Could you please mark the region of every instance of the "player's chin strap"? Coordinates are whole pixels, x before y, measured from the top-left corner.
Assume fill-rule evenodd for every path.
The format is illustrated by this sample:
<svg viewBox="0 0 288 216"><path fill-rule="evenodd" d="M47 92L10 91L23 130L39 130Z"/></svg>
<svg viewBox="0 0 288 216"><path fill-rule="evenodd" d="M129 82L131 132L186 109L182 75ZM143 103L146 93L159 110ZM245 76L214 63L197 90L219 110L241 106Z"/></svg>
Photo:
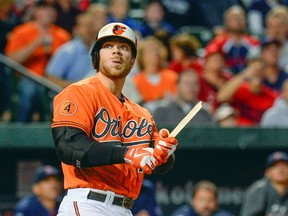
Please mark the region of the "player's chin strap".
<svg viewBox="0 0 288 216"><path fill-rule="evenodd" d="M64 162L63 163L75 166L79 168L84 168L96 166L110 165L120 163L125 163L124 159L124 155L127 149L126 147L121 146L121 143L111 142L105 142L105 144L102 144L88 137L85 132L80 129L71 127L55 127L57 128L52 128L52 132L54 141L56 147L57 155L60 161ZM102 156L105 155L105 157Z"/></svg>

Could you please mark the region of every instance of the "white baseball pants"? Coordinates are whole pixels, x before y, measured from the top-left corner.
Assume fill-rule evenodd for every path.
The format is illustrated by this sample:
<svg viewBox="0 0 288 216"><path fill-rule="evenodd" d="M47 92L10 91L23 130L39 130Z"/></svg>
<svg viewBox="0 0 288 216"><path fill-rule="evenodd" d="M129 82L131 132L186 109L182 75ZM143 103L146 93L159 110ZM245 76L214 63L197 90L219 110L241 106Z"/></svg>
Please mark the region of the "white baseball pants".
<svg viewBox="0 0 288 216"><path fill-rule="evenodd" d="M133 216L130 210L120 206L112 205L113 200L116 193L110 192L100 191L100 192L108 194L107 195L105 202L95 201L96 200L87 199L87 196L90 190L98 192L100 190L95 190L87 188L81 188L77 189L69 189L66 196L63 199L59 208L57 216Z"/></svg>

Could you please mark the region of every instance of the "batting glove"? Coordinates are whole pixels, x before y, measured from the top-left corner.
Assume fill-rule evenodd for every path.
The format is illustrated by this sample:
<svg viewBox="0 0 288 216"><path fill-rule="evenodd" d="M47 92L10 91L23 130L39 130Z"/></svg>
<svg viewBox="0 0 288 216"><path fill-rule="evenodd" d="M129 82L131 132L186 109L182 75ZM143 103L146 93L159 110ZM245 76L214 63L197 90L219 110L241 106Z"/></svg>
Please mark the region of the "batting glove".
<svg viewBox="0 0 288 216"><path fill-rule="evenodd" d="M174 137L169 137L169 131L166 129L161 129L159 132L159 136L156 138L154 146L154 151L153 155L156 159L157 161L157 165L160 165L166 162L167 162L168 158L173 154L177 147L178 143L177 139Z"/></svg>
<svg viewBox="0 0 288 216"><path fill-rule="evenodd" d="M155 169L156 164L156 160L153 155L154 148L148 148L150 147L142 148L130 147L126 153L124 158L125 162L130 164L147 174L151 174L153 169Z"/></svg>

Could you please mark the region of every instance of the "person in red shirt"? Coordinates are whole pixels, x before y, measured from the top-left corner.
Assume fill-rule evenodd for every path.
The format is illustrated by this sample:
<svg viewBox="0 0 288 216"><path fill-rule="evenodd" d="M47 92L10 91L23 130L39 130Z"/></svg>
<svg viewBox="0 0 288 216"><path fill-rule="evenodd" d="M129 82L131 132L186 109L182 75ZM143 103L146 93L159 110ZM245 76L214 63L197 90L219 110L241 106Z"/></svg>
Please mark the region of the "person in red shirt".
<svg viewBox="0 0 288 216"><path fill-rule="evenodd" d="M265 66L261 59L253 59L246 69L237 75L236 75L222 86L219 90L217 94L217 98L218 102L222 103L227 102L236 108L239 112L239 124L242 125L254 126L258 125L264 112L273 105L274 101L277 96L277 92L268 87L264 86L264 74Z"/></svg>
<svg viewBox="0 0 288 216"><path fill-rule="evenodd" d="M198 73L200 73L201 69L202 69L201 64L197 55L197 49L200 48L200 43L197 38L191 35L183 33L172 37L170 40L171 58L172 58L169 63L168 68L179 73L186 70L187 69L192 69L196 71Z"/></svg>
<svg viewBox="0 0 288 216"><path fill-rule="evenodd" d="M258 40L250 35L246 33L246 20L245 13L244 9L239 6L232 6L225 11L224 16L224 23L225 27L223 31L219 33L208 43L207 47L212 45L216 47L219 51L223 53L225 59L225 63L231 71L235 74L237 74L245 68L247 64L247 59L256 52L260 44Z"/></svg>
<svg viewBox="0 0 288 216"><path fill-rule="evenodd" d="M219 88L230 79L232 78L233 74L230 70L226 67L223 53L218 50L213 46L211 46L206 48L203 63L203 69L199 77L200 89L198 96L199 100L206 102L209 107L210 112L213 113L214 111L219 105L216 98L217 93Z"/></svg>

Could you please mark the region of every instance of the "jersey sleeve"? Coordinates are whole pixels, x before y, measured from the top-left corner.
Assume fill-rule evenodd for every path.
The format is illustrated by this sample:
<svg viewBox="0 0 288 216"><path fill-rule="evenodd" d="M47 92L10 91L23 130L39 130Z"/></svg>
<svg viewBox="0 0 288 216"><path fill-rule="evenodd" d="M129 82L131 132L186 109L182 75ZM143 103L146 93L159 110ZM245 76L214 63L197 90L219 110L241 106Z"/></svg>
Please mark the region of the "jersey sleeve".
<svg viewBox="0 0 288 216"><path fill-rule="evenodd" d="M93 126L94 118L94 114L95 106L93 106L93 99L91 95L80 86L74 85L70 85L54 98L53 107L53 120L52 127L67 126L75 127L80 129L84 131L88 134L91 130Z"/></svg>

